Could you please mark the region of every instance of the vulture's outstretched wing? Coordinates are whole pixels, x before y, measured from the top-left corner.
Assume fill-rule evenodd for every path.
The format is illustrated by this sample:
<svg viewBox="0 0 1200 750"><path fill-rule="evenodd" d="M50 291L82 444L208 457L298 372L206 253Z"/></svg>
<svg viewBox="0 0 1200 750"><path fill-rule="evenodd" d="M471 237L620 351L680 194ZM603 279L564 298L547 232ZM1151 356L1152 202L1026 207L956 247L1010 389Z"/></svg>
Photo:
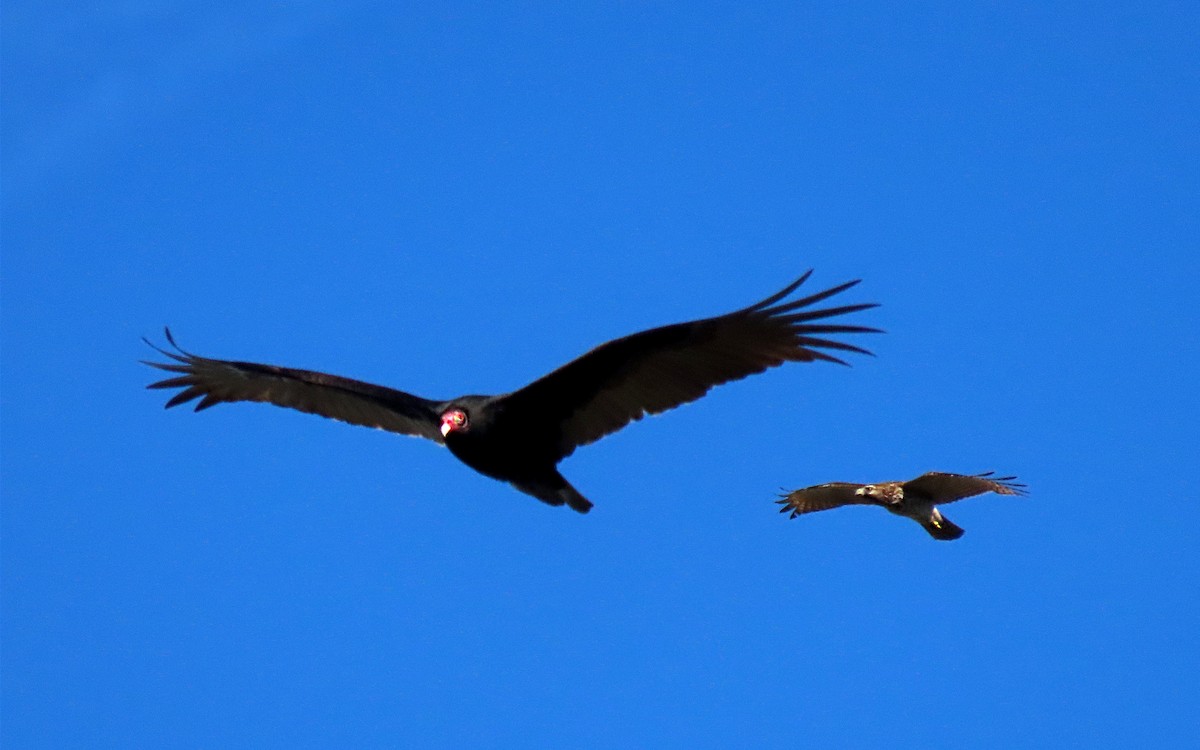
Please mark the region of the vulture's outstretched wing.
<svg viewBox="0 0 1200 750"><path fill-rule="evenodd" d="M171 359L172 363L144 361L147 365L179 375L151 384L148 388L183 388L165 404L168 408L200 398L194 409L199 411L223 402L250 401L269 403L350 423L443 442L439 429L439 403L396 390L355 380L317 372L253 363L204 358L181 350L167 328L166 338L177 354L145 342L160 353Z"/></svg>
<svg viewBox="0 0 1200 750"><path fill-rule="evenodd" d="M796 490L782 495L776 502L781 505L780 513L791 513L789 519L801 514L825 510L851 504L874 504L870 499L854 494L864 484L833 482Z"/></svg>
<svg viewBox="0 0 1200 750"><path fill-rule="evenodd" d="M993 477L994 472L987 472L976 475L966 475L937 472L929 472L903 484L906 493L910 492L931 498L934 504L944 504L988 492L992 492L1003 495L1027 495L1024 484L1015 482L1016 476Z"/></svg>
<svg viewBox="0 0 1200 750"><path fill-rule="evenodd" d="M757 304L723 316L659 327L608 342L504 398L506 405L530 425L558 436L558 443L550 448L559 459L647 414L656 414L700 398L712 387L755 374L788 361L805 362L818 360L847 364L825 350L871 354L863 348L824 337L831 334L880 332L873 328L819 322L877 306L870 303L809 310L805 309L858 284L857 279L795 301L781 302L810 277L811 270L788 287Z"/></svg>

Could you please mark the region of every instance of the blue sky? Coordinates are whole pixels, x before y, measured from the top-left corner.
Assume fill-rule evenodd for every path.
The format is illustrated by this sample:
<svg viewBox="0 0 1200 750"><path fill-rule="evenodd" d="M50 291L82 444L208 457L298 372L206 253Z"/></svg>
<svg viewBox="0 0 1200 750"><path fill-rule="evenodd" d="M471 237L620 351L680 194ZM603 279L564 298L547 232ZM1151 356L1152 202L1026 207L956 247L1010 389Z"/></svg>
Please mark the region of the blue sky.
<svg viewBox="0 0 1200 750"><path fill-rule="evenodd" d="M17 3L2 9L2 734L4 747L913 747L1195 747L1198 647L1197 437L1200 66L1195 3L934 3L442 4L430 11L379 3ZM548 507L469 470L432 444L253 404L164 412L140 338L171 324L182 346L207 355L319 369L438 397L513 389L605 340L652 326L726 312L767 296L812 266L814 288L863 277L847 300L883 303L859 319L887 330L851 368L797 364L718 389L698 403L635 425L573 455L560 468L597 506L587 518ZM852 508L786 521L771 502L780 487L909 477L930 469L1016 473L1031 486L1030 498L977 497L946 509L968 534L948 545L875 508Z"/></svg>

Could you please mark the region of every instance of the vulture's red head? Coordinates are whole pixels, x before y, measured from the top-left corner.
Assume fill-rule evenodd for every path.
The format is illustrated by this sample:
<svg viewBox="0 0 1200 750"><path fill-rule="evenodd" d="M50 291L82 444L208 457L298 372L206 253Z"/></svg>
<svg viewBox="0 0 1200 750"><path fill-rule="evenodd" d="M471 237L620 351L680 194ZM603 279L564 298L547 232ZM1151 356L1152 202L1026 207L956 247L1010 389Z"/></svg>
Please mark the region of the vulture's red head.
<svg viewBox="0 0 1200 750"><path fill-rule="evenodd" d="M442 413L440 431L443 437L454 431L465 431L468 427L468 421L466 413L460 409L452 409Z"/></svg>

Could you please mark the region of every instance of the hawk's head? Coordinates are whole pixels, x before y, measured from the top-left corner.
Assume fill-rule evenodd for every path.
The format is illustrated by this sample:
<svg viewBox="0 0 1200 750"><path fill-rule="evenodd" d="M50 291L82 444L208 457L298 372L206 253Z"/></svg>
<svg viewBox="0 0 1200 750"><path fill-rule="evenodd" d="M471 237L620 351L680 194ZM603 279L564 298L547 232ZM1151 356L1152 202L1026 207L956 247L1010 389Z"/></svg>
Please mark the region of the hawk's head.
<svg viewBox="0 0 1200 750"><path fill-rule="evenodd" d="M866 485L855 490L855 495L867 498L876 502L887 505L895 505L903 502L903 486L897 482Z"/></svg>

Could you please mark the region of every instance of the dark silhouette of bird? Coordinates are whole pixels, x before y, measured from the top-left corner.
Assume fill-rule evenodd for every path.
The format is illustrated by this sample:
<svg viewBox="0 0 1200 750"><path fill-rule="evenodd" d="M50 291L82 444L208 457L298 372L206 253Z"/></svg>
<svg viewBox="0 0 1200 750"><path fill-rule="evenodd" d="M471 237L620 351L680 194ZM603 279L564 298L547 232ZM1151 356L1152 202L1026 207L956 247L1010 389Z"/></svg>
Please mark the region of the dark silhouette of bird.
<svg viewBox="0 0 1200 750"><path fill-rule="evenodd" d="M878 306L870 303L808 309L860 283L854 280L800 299L784 301L811 276L811 270L783 290L751 306L725 315L660 327L610 341L516 391L501 395L467 395L447 400L426 399L397 390L324 373L262 364L205 358L180 349L167 329L166 336L175 353L145 342L173 361L144 363L177 375L147 387L183 389L166 402L168 408L197 399L196 412L224 402L257 401L443 443L457 458L480 473L505 482L550 505L566 505L583 514L593 506L557 471L557 464L576 450L650 414L656 414L703 397L715 385L737 380L787 362L823 361L847 364L829 351L871 354L864 349L825 336L880 332L863 326L828 323L828 319Z"/></svg>
<svg viewBox="0 0 1200 750"><path fill-rule="evenodd" d="M781 513L791 513L790 519L801 514L825 510L851 504L879 505L895 514L916 520L934 539L949 541L960 538L965 531L942 516L937 506L988 492L1004 495L1026 495L1025 484L1015 483L1016 476L993 477L991 472L975 475L929 472L909 481L893 481L871 484L836 482L818 485L793 491L780 496Z"/></svg>

